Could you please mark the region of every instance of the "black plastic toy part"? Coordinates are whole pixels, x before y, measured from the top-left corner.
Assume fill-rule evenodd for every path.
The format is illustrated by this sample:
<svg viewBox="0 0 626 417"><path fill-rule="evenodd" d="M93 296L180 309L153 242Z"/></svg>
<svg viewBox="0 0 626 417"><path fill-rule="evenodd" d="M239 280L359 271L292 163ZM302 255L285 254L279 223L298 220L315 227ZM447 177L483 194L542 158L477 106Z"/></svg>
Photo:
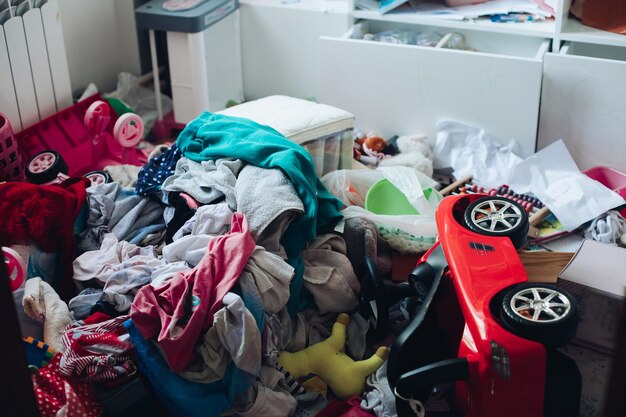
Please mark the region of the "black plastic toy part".
<svg viewBox="0 0 626 417"><path fill-rule="evenodd" d="M416 270L411 274L414 280L421 283L427 287L428 291L424 301L419 308L411 322L395 340L391 348L388 360L388 379L392 388L395 388L396 383L401 379L403 370L403 358L414 354L416 344L424 342L419 339L419 333L416 331L422 322L436 293L443 275L448 265L442 247L438 246L430 254L428 258L428 263L423 263L417 266Z"/></svg>
<svg viewBox="0 0 626 417"><path fill-rule="evenodd" d="M38 153L28 160L25 169L25 174L30 183L37 184L44 184L53 180L56 179L59 173L67 174L69 171L68 167L66 163L58 152L51 150L47 150Z"/></svg>

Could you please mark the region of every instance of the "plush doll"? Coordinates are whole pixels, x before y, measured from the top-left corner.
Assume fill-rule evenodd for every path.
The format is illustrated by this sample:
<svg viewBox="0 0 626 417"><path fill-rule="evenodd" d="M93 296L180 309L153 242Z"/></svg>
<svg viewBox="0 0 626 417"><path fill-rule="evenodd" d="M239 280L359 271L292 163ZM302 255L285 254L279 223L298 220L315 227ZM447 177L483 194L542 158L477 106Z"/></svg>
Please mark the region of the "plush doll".
<svg viewBox="0 0 626 417"><path fill-rule="evenodd" d="M380 347L373 356L368 359L356 362L343 352L346 336L346 327L350 320L348 314L342 313L338 317L333 326L331 337L296 353L281 352L277 362L296 378L313 373L322 378L340 399L346 399L353 395L361 394L364 390L366 377L381 367L388 355L389 349L385 347Z"/></svg>
<svg viewBox="0 0 626 417"><path fill-rule="evenodd" d="M389 157L382 151L388 146L387 142L384 138L371 134L368 137L362 134L356 136L355 145L353 149L354 158L363 163L371 165L378 165L384 158Z"/></svg>
<svg viewBox="0 0 626 417"><path fill-rule="evenodd" d="M37 276L26 281L22 303L26 315L32 319L44 323L44 341L50 348L56 352L63 352L62 335L67 326L73 322L67 304L61 300L59 296L49 284Z"/></svg>
<svg viewBox="0 0 626 417"><path fill-rule="evenodd" d="M385 147L387 146L387 142L383 138L376 136L372 136L364 139L362 145L365 148L371 150L369 151L378 152L382 152Z"/></svg>

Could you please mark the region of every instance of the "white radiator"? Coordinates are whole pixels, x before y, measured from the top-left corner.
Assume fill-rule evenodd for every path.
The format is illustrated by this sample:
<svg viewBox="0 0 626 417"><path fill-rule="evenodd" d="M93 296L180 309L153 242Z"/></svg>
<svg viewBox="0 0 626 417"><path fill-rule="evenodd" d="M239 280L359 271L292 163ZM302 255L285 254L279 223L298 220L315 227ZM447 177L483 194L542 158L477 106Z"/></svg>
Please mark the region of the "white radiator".
<svg viewBox="0 0 626 417"><path fill-rule="evenodd" d="M8 117L15 132L22 130L72 104L72 98L69 74L58 4L58 0L0 0L0 111Z"/></svg>

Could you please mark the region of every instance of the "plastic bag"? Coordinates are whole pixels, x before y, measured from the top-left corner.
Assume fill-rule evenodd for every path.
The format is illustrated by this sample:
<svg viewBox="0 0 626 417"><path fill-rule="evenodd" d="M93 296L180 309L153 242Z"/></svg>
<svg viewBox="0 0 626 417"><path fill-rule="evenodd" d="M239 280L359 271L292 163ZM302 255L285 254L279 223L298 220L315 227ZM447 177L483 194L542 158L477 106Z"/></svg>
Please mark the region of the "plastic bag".
<svg viewBox="0 0 626 417"><path fill-rule="evenodd" d="M157 118L156 103L156 95L154 91L139 85L138 78L129 73L121 72L118 76L118 81L116 93L112 96L121 100L129 106L137 114L142 117L144 124L144 138L148 136L152 129ZM161 101L163 114L166 114L173 109L172 99L161 93Z"/></svg>
<svg viewBox="0 0 626 417"><path fill-rule="evenodd" d="M441 40L443 36L433 31L427 31L423 32L419 31L403 30L391 30L373 34L369 33L363 34L363 39L388 43L399 44L408 44L413 45L435 47Z"/></svg>
<svg viewBox="0 0 626 417"><path fill-rule="evenodd" d="M437 233L437 226L433 215L377 215L361 207L354 206L350 206L341 211L345 220L356 217L365 218L373 222L377 227L380 236L387 241L392 248L404 254L419 254L431 248L436 241ZM338 225L337 229L341 230L343 222Z"/></svg>
<svg viewBox="0 0 626 417"><path fill-rule="evenodd" d="M436 182L419 171L413 168L401 166L381 167L375 170L341 170L330 172L321 179L327 189L347 206L342 212L345 220L356 217L369 219L376 225L380 236L388 242L392 248L402 253L416 254L424 252L434 245L437 235L437 230L434 214L437 206L442 197L435 189ZM420 214L414 215L381 215L370 212L364 208L367 193L372 185L385 178L401 191ZM424 195L424 189L433 189L428 198ZM343 222L335 229L342 232Z"/></svg>
<svg viewBox="0 0 626 417"><path fill-rule="evenodd" d="M377 182L384 178L381 173L374 170L341 170L333 171L325 175L320 179L329 192L342 201L345 206L353 206L365 207L365 200L368 190Z"/></svg>
<svg viewBox="0 0 626 417"><path fill-rule="evenodd" d="M375 170L340 170L331 172L322 177L321 180L330 193L341 200L347 206L353 206L364 207L367 192L374 184L383 179L387 179L405 195L410 203L420 214L432 216L441 198L439 193L435 191L436 182L419 171L413 168L400 166L380 167ZM433 190L428 198L424 195L424 191L429 188Z"/></svg>

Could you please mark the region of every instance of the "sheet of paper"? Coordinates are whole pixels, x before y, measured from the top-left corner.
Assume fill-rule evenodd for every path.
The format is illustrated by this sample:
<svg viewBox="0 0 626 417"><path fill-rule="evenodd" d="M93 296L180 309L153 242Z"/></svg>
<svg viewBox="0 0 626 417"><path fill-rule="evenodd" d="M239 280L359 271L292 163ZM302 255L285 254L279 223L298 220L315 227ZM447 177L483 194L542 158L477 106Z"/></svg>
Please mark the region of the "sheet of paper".
<svg viewBox="0 0 626 417"><path fill-rule="evenodd" d="M513 191L523 194L531 192L551 210L566 230L571 231L588 221L611 209L624 204L624 199L614 192L603 185L580 172L562 140L559 140L523 161L513 167L506 182Z"/></svg>
<svg viewBox="0 0 626 417"><path fill-rule="evenodd" d="M494 137L482 129L469 126L457 122L445 121L438 124L437 138L434 151L435 155L434 164L435 169L453 168L455 178L462 178L471 174L482 185L486 187L498 187L506 183L506 179L513 166L523 160L513 152L520 147L515 140L510 140L507 145L501 145L503 141Z"/></svg>
<svg viewBox="0 0 626 417"><path fill-rule="evenodd" d="M623 297L626 289L626 249L616 246L609 245L592 240L586 239L581 246L570 263L567 265L559 275L560 278L613 294L617 296Z"/></svg>

